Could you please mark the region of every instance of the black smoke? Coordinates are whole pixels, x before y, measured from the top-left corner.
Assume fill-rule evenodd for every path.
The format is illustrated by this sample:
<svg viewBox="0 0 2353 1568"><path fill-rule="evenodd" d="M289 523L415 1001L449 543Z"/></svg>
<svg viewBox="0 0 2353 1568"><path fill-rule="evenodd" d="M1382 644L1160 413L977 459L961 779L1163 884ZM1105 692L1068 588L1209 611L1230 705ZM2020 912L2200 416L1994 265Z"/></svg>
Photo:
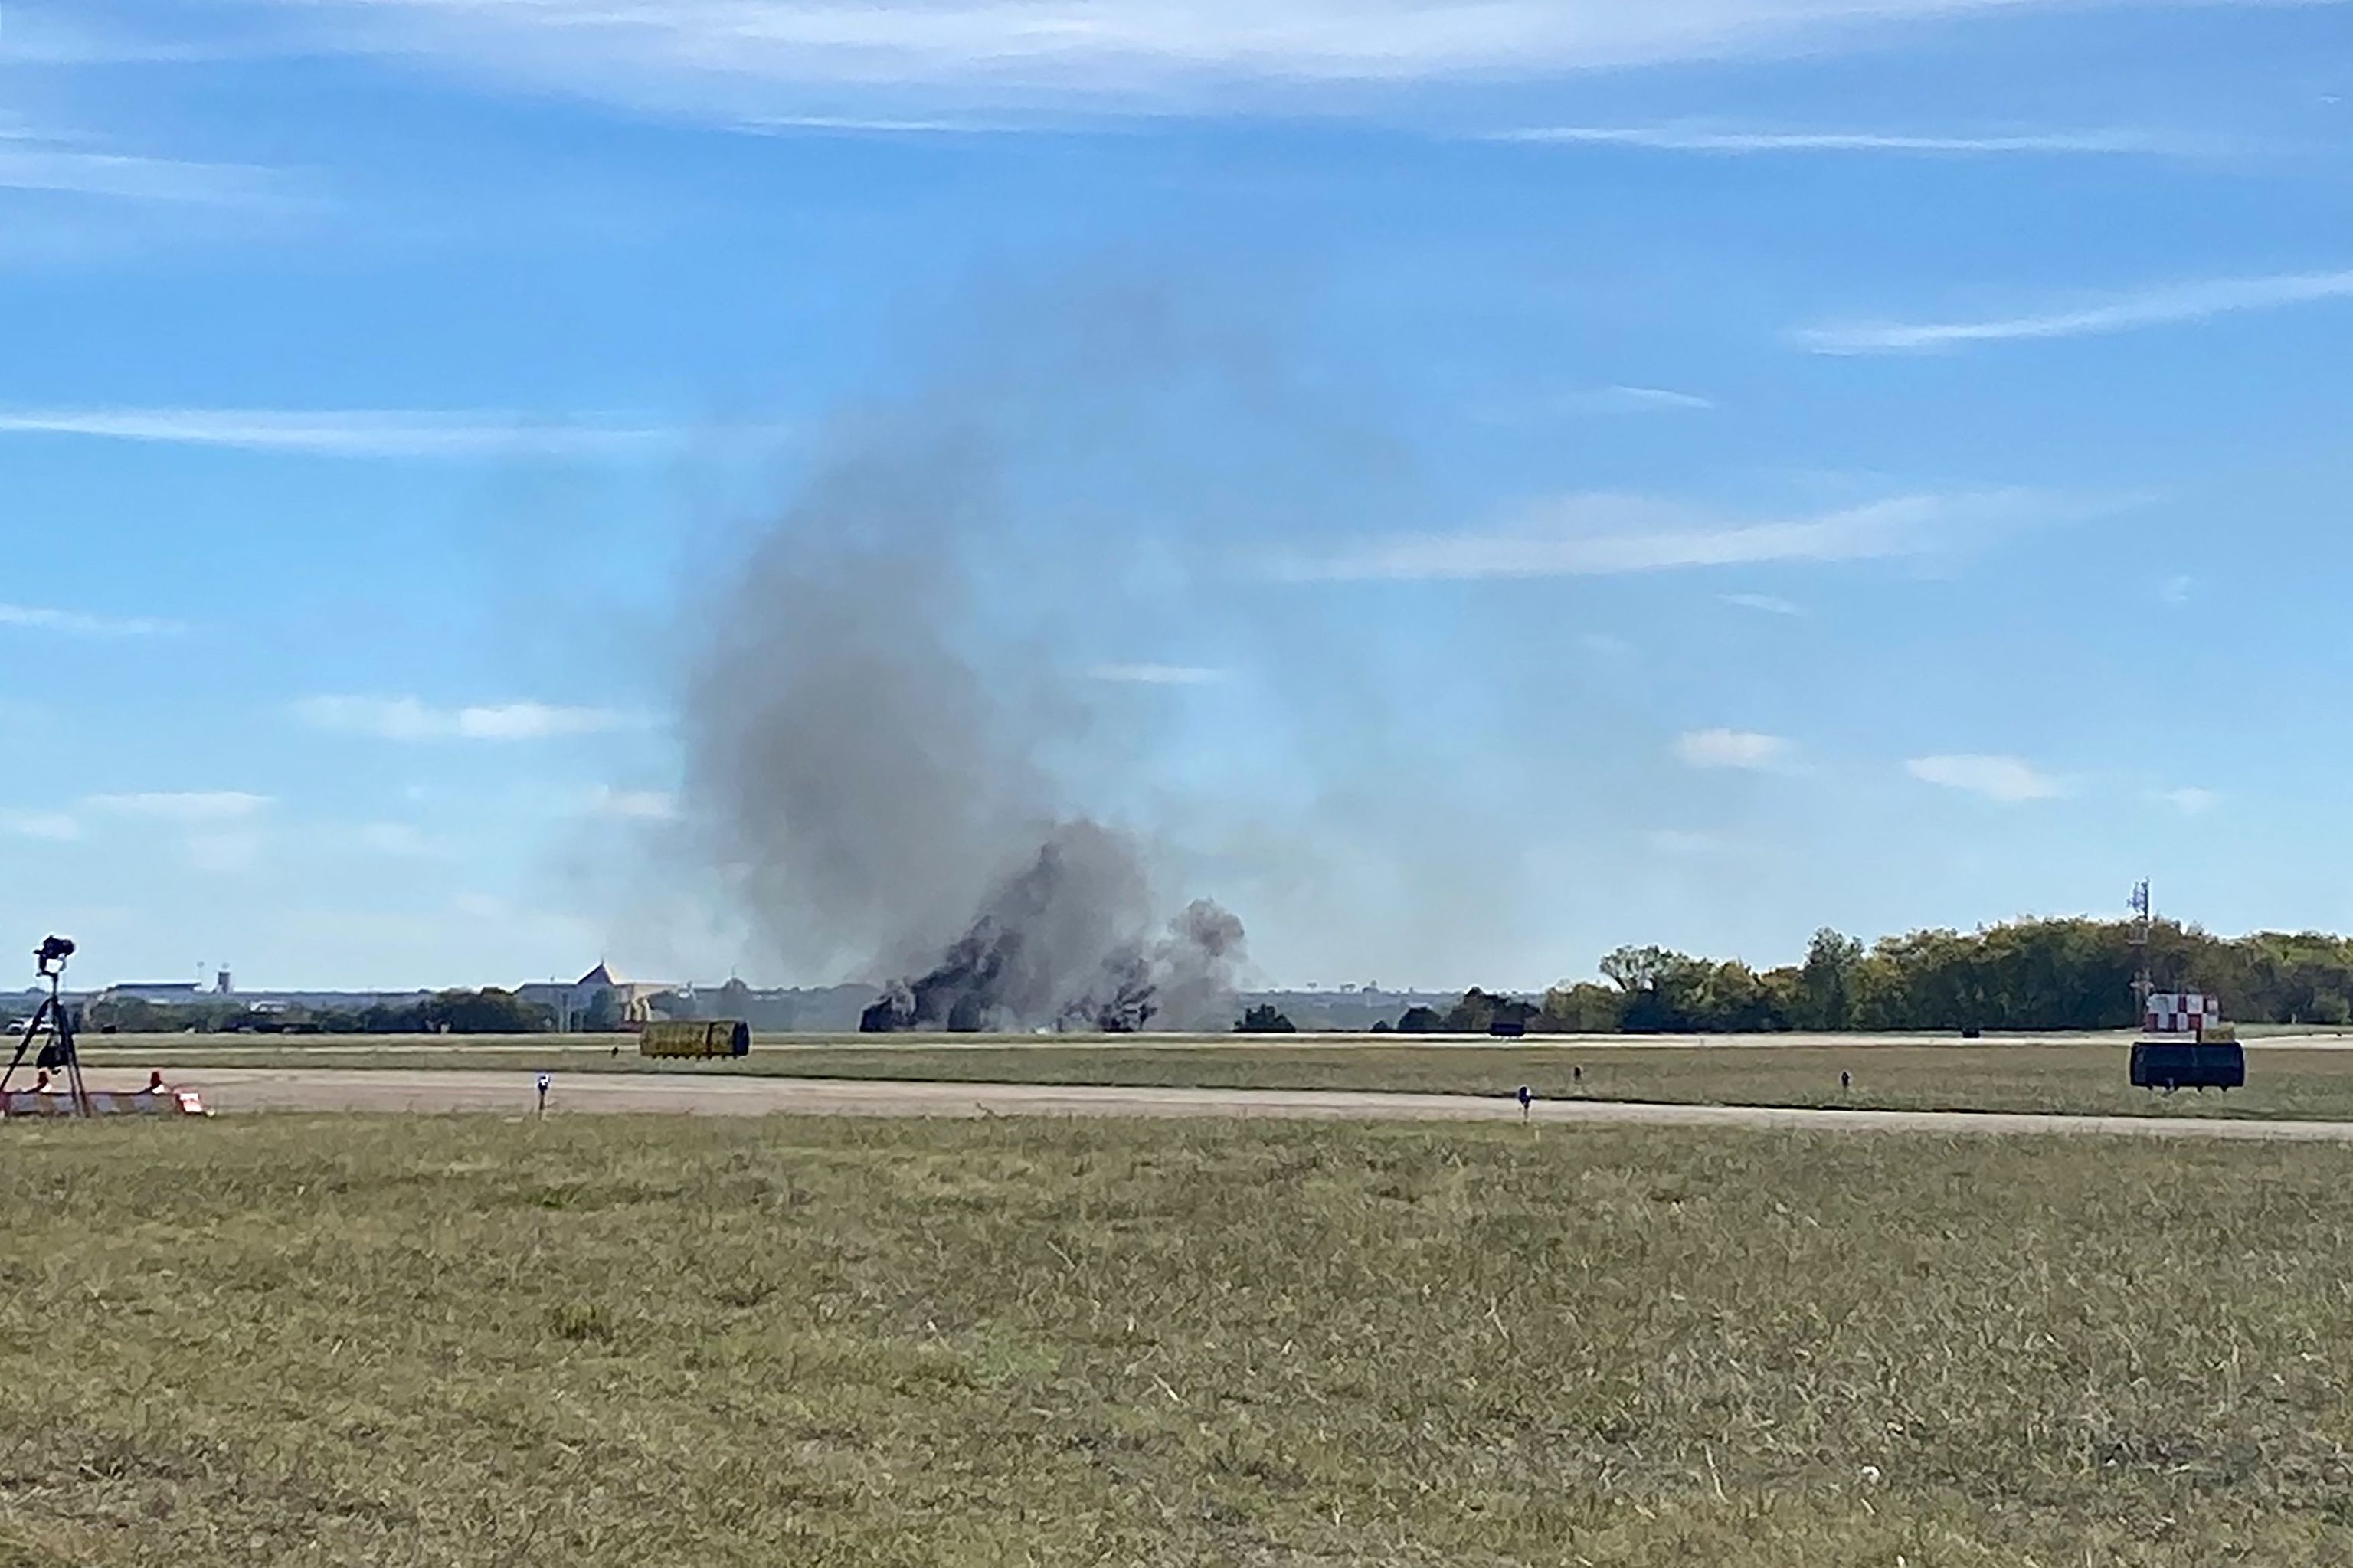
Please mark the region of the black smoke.
<svg viewBox="0 0 2353 1568"><path fill-rule="evenodd" d="M681 716L687 808L776 954L797 969L851 974L885 983L865 1028L1014 1031L1207 1027L1221 1023L1244 956L1240 921L1210 902L1166 916L1141 841L1070 807L1045 758L1085 738L1086 701L1054 649L1003 634L1004 545L1022 535L1004 479L1009 438L1000 420L925 403L886 418L844 423L787 510L698 613L703 632Z"/></svg>
<svg viewBox="0 0 2353 1568"><path fill-rule="evenodd" d="M1134 1033L1172 1011L1179 1022L1196 1022L1224 1005L1244 946L1240 921L1209 899L1196 900L1149 943L1131 933L1146 904L1134 848L1095 823L1080 821L1058 827L1031 862L993 892L976 921L931 970L913 980L893 981L860 1018L863 1033L927 1030L965 1032L1031 1028Z"/></svg>

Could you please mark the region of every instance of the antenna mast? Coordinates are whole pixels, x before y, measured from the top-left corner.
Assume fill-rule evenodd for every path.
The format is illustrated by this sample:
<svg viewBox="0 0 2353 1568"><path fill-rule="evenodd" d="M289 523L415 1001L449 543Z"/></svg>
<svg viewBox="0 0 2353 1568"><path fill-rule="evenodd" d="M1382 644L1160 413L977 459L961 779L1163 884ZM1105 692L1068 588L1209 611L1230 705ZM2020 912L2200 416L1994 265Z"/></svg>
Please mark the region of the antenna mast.
<svg viewBox="0 0 2353 1568"><path fill-rule="evenodd" d="M2148 1001L2155 989L2149 963L2149 950L2153 920L2153 907L2149 881L2144 877L2133 889L2129 906L2139 917L2138 928L2129 941L2137 952L2136 977L2133 986L2138 1016L2136 1023L2147 1017Z"/></svg>

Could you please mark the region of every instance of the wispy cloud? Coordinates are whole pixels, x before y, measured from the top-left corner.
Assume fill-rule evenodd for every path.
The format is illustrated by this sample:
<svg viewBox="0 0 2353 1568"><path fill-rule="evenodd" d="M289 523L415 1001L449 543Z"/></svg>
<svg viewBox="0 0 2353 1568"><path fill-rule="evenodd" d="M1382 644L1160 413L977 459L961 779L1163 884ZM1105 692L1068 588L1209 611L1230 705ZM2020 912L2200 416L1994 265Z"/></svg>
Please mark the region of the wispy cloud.
<svg viewBox="0 0 2353 1568"><path fill-rule="evenodd" d="M1692 767L1704 768L1768 769L1786 760L1794 747L1786 737L1763 733L1721 728L1689 731L1678 736L1672 747L1678 759Z"/></svg>
<svg viewBox="0 0 2353 1568"><path fill-rule="evenodd" d="M81 826L79 819L69 813L54 811L0 810L0 832L19 837L48 842L72 842L81 838Z"/></svg>
<svg viewBox="0 0 2353 1568"><path fill-rule="evenodd" d="M1721 602L1757 612L1786 617L1799 617L1805 613L1803 607L1788 599L1776 596L1758 593L1731 593L1719 596Z"/></svg>
<svg viewBox="0 0 2353 1568"><path fill-rule="evenodd" d="M145 408L27 409L0 408L0 434L59 436L187 445L341 458L465 458L514 454L586 456L654 447L681 439L677 428L599 415L561 423L536 422L521 414L483 411L362 410L334 411Z"/></svg>
<svg viewBox="0 0 2353 1568"><path fill-rule="evenodd" d="M1070 127L1051 122L1027 123L1010 121L998 121L804 115L751 115L737 122L737 129L782 136L791 134L903 137L960 137L1034 134L1064 131Z"/></svg>
<svg viewBox="0 0 2353 1568"><path fill-rule="evenodd" d="M2195 578L2186 574L2174 574L2158 585L2158 597L2164 602L2170 605L2180 605L2189 602L2195 586Z"/></svg>
<svg viewBox="0 0 2353 1568"><path fill-rule="evenodd" d="M223 41L146 37L114 27L87 14L98 8L69 0L49 10L11 0L0 27L0 68L12 65L70 66L164 63L218 60L250 53L251 49L224 46Z"/></svg>
<svg viewBox="0 0 2353 1568"><path fill-rule="evenodd" d="M185 161L99 151L66 142L0 133L0 189L60 193L129 200L218 205L257 205L286 202L295 194L284 174L266 167Z"/></svg>
<svg viewBox="0 0 2353 1568"><path fill-rule="evenodd" d="M2200 815L2211 810L2219 803L2221 797L2215 790L2198 787L2185 787L2161 792L2158 798L2185 816Z"/></svg>
<svg viewBox="0 0 2353 1568"><path fill-rule="evenodd" d="M907 104L1039 99L1146 109L1219 85L1261 96L1296 95L1327 82L1404 82L1479 75L1512 76L1830 47L1906 23L2012 12L2057 0L723 0L662 5L565 0L285 0L281 8L323 45L421 55L456 68L635 102L652 102L735 121L839 111L845 96L879 101L878 119L931 119Z"/></svg>
<svg viewBox="0 0 2353 1568"><path fill-rule="evenodd" d="M50 608L0 603L0 627L91 637L140 637L173 634L186 630L182 623L159 619L111 617Z"/></svg>
<svg viewBox="0 0 2353 1568"><path fill-rule="evenodd" d="M1635 413L1714 410L1717 404L1704 396L1664 388L1620 385L1567 395L1553 406L1566 413Z"/></svg>
<svg viewBox="0 0 2353 1568"><path fill-rule="evenodd" d="M643 722L641 716L616 709L519 702L457 707L437 707L412 696L391 697L322 695L297 702L294 711L301 720L317 729L403 742L464 740L493 742L533 741L601 734L637 726Z"/></svg>
<svg viewBox="0 0 2353 1568"><path fill-rule="evenodd" d="M1725 155L1817 153L1968 155L2031 154L2110 154L2186 155L2218 149L2192 139L2134 130L2101 129L1952 134L1852 131L1796 131L1718 128L1694 124L1532 127L1494 133L1485 139L1514 143L1609 146Z"/></svg>
<svg viewBox="0 0 2353 1568"><path fill-rule="evenodd" d="M630 790L600 785L587 796L586 808L590 815L617 821L665 822L677 820L681 813L678 796L666 791L644 789Z"/></svg>
<svg viewBox="0 0 2353 1568"><path fill-rule="evenodd" d="M1976 794L2007 804L2061 797L2066 792L2061 783L2019 758L1997 755L1941 755L1914 758L1906 762L1905 768L1916 780Z"/></svg>
<svg viewBox="0 0 2353 1568"><path fill-rule="evenodd" d="M2227 314L2282 308L2353 296L2353 270L2211 280L2157 287L2079 306L2019 315L1960 321L1835 324L1802 329L1796 337L1815 353L1853 355L1931 352L1975 344L2106 334L2158 326L2194 323Z"/></svg>
<svg viewBox="0 0 2353 1568"><path fill-rule="evenodd" d="M2042 493L2001 490L1895 497L1825 514L1778 520L1746 520L1651 498L1609 494L1569 497L1549 503L1515 525L1498 530L1394 536L1345 547L1324 556L1278 559L1269 568L1279 578L1296 581L1451 580L1606 576L1790 561L1842 562L1923 554L1979 537L1993 530L2079 513L2084 507Z"/></svg>
<svg viewBox="0 0 2353 1568"><path fill-rule="evenodd" d="M90 797L86 804L94 809L111 813L189 825L246 822L265 814L275 803L274 797L242 791L180 791L102 794Z"/></svg>
<svg viewBox="0 0 2353 1568"><path fill-rule="evenodd" d="M1098 664L1088 672L1090 679L1109 683L1155 685L1201 685L1218 683L1226 678L1227 672L1218 668L1154 663Z"/></svg>

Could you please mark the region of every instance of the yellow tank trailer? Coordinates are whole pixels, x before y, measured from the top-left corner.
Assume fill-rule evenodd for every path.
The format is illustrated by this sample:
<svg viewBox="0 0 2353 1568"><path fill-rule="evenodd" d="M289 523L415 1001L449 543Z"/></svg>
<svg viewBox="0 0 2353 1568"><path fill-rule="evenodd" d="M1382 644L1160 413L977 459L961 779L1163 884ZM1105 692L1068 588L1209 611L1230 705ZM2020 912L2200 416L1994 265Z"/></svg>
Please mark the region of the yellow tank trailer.
<svg viewBox="0 0 2353 1568"><path fill-rule="evenodd" d="M751 1048L751 1030L743 1021L657 1021L645 1024L640 1033L640 1054L647 1058L698 1059L745 1056Z"/></svg>

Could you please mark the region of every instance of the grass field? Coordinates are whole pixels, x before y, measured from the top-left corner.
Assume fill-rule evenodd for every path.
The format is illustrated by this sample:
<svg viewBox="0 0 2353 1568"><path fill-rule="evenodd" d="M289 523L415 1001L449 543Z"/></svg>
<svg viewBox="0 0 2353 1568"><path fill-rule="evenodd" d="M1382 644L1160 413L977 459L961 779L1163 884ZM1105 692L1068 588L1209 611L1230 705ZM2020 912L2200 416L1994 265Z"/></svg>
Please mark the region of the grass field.
<svg viewBox="0 0 2353 1568"><path fill-rule="evenodd" d="M178 1036L90 1041L87 1054L93 1064L262 1065L464 1066L524 1073L547 1065L565 1072L663 1071L853 1078L1210 1087L1361 1089L1495 1095L1525 1084L1547 1097L1875 1108L2009 1110L2073 1114L2160 1114L2353 1120L2353 1051L2257 1047L2244 1093L2156 1096L2129 1087L2126 1037L2034 1044L1873 1043L1662 1049L1584 1043L1558 1045L1174 1043L980 1045L763 1043L744 1060L701 1065L642 1061L629 1045L617 1058L607 1045L554 1041L388 1042L286 1046Z"/></svg>
<svg viewBox="0 0 2353 1568"><path fill-rule="evenodd" d="M0 1275L0 1563L1562 1563L1760 1565L2339 1563L2353 1555L2353 1341L2345 1337L2353 1154L2339 1150L1328 1127L282 1118L204 1125L9 1128L0 1139L11 1234Z"/></svg>

